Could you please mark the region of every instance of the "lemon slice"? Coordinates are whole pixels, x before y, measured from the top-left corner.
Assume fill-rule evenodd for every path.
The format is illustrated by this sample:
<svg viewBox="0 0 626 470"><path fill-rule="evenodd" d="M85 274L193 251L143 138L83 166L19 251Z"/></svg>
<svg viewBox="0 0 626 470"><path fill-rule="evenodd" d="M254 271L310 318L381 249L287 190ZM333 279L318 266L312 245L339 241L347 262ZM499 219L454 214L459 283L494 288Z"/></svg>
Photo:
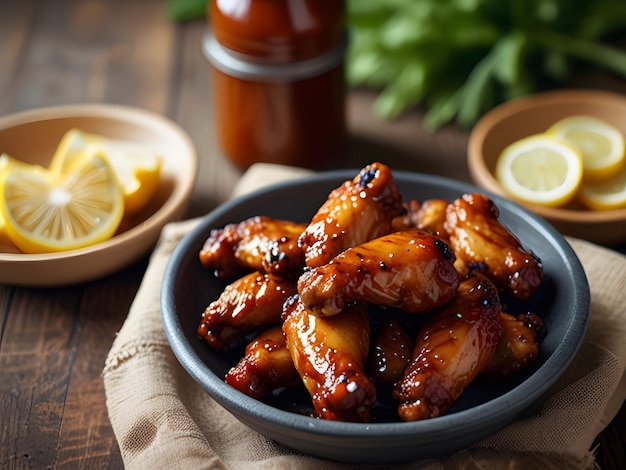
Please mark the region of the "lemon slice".
<svg viewBox="0 0 626 470"><path fill-rule="evenodd" d="M10 156L6 153L2 153L0 156L0 185L12 169L19 167L33 172L44 173L46 170L39 165L29 164L16 159ZM7 237L5 227L6 223L1 211L0 212L0 239Z"/></svg>
<svg viewBox="0 0 626 470"><path fill-rule="evenodd" d="M161 166L161 160L158 156L139 144L121 141L106 140L101 142L100 149L106 156L115 170L118 180L123 187L126 213L131 214L138 212L145 206L155 193L159 185Z"/></svg>
<svg viewBox="0 0 626 470"><path fill-rule="evenodd" d="M538 134L521 139L507 146L499 157L496 166L496 178L505 190L514 198L524 202L552 206L560 206L572 200L576 194L581 183L583 170L581 155L577 149L555 138L542 134Z"/></svg>
<svg viewBox="0 0 626 470"><path fill-rule="evenodd" d="M0 154L0 185L8 173L10 163L12 159L6 153ZM5 222L4 217L0 210L0 240L5 236Z"/></svg>
<svg viewBox="0 0 626 470"><path fill-rule="evenodd" d="M100 137L82 132L81 130L73 128L66 132L61 139L56 149L49 166L50 170L55 173L62 173L78 159L81 157L90 146L94 146L98 141Z"/></svg>
<svg viewBox="0 0 626 470"><path fill-rule="evenodd" d="M0 182L0 211L5 222L5 229L9 237L18 248L26 253L40 253L65 251L93 245L109 238L113 235L121 222L124 211L124 201L122 192L113 170L105 157L96 152L90 152L75 160L73 164L62 177L47 170L39 171L29 167L17 166L11 169Z"/></svg>
<svg viewBox="0 0 626 470"><path fill-rule="evenodd" d="M0 156L0 180L6 175L13 169L17 168L28 169L35 172L46 172L46 170L43 166L35 164L27 163L12 157L6 153L2 153Z"/></svg>
<svg viewBox="0 0 626 470"><path fill-rule="evenodd" d="M13 159L7 154L6 153L2 153L1 155L0 153L0 178L4 176L6 173Z"/></svg>
<svg viewBox="0 0 626 470"><path fill-rule="evenodd" d="M625 146L623 134L619 130L602 120L589 116L579 115L565 118L552 125L546 133L561 139L577 148L581 153L583 161L584 180L596 181L610 177L617 173L624 164L625 154Z"/></svg>
<svg viewBox="0 0 626 470"><path fill-rule="evenodd" d="M64 173L67 167L86 150L95 149L100 152L109 160L123 189L126 215L138 212L147 204L158 188L161 169L161 158L145 146L132 142L105 138L101 136L87 133L77 129L71 129L64 134L50 164L51 171L60 174Z"/></svg>
<svg viewBox="0 0 626 470"><path fill-rule="evenodd" d="M626 208L626 165L615 175L602 181L594 182L584 182L579 191L579 198L582 203L589 208L595 210L609 210Z"/></svg>

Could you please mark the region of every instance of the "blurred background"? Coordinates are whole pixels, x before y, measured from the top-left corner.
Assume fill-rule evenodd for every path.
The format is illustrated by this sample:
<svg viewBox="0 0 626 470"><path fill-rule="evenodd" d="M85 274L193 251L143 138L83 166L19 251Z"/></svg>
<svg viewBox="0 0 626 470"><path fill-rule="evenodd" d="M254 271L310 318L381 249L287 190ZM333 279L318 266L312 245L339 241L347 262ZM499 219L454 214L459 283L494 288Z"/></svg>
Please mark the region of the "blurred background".
<svg viewBox="0 0 626 470"><path fill-rule="evenodd" d="M350 89L347 106L350 146L347 159L337 166L356 166L376 155L383 155L394 166L468 180L465 158L468 131L476 119L499 102L544 89L564 87L587 87L626 92L626 3L622 0L534 0L516 1L484 0L385 0L347 0L347 24L350 40L345 72ZM84 102L108 102L140 107L165 115L180 124L189 133L199 150L201 163L198 186L191 213L200 215L226 198L241 172L213 154L219 152L215 143L209 69L200 45L207 28L207 0L3 0L0 5L0 114L51 105ZM458 166L443 171L439 166L443 152L458 154ZM220 166L220 179L212 179L216 164Z"/></svg>

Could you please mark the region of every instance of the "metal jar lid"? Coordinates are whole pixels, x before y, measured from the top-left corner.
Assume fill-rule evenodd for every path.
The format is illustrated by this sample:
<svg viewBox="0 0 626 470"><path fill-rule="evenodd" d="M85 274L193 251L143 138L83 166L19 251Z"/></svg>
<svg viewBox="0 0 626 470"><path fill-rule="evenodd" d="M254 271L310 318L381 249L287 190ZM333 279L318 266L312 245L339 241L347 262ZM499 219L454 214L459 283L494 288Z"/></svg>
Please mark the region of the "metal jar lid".
<svg viewBox="0 0 626 470"><path fill-rule="evenodd" d="M208 33L203 37L202 46L203 52L211 64L220 71L228 75L245 80L254 81L297 81L318 76L335 68L341 64L344 58L347 44L347 39L331 50L314 58L305 60L281 64L265 62L256 57L238 53L223 46L214 35Z"/></svg>

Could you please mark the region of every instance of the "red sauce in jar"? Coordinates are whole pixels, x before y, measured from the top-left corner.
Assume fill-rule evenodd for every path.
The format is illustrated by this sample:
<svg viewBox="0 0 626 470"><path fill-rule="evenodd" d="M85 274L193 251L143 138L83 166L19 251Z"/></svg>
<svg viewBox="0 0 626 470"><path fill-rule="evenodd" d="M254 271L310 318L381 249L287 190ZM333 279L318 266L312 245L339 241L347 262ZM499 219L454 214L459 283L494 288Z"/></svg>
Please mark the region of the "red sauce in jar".
<svg viewBox="0 0 626 470"><path fill-rule="evenodd" d="M342 154L346 135L345 108L345 81L343 63L345 48L345 2L337 0L215 0L210 2L209 13L213 36L205 38L205 52L213 67L213 97L215 106L218 138L222 151L238 166L245 168L256 162L278 163L313 168L329 167Z"/></svg>

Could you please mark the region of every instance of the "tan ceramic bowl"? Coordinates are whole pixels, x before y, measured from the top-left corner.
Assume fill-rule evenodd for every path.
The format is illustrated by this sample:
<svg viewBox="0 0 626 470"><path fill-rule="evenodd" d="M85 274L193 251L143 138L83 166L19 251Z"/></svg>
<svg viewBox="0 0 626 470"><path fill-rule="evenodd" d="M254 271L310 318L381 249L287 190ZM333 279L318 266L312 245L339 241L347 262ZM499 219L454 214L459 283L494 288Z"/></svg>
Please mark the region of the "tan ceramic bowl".
<svg viewBox="0 0 626 470"><path fill-rule="evenodd" d="M148 253L156 242L163 226L168 222L181 218L186 210L195 179L197 164L196 149L188 136L179 126L160 116L143 110L121 106L100 104L80 104L37 109L0 117L0 153L5 152L11 156L27 162L47 166L63 134L73 126L87 132L113 138L139 142L157 151L163 159L159 186L155 195L144 209L132 217L124 219L116 235L107 241L86 248L59 253L39 254L23 254L6 239L0 240L0 283L30 286L56 286L89 281L112 273L132 263Z"/></svg>
<svg viewBox="0 0 626 470"><path fill-rule="evenodd" d="M510 101L497 107L485 115L476 125L470 135L468 147L468 162L470 174L475 184L496 194L507 197L506 193L495 179L494 174L495 163L502 150L510 143L526 136L542 132L559 119L576 114L586 114L602 119L614 126L626 135L626 96L610 92L586 90L564 90L543 93ZM575 203L566 207L554 208L525 204L527 208L546 219L562 233L607 245L614 245L626 242L626 209L607 211L590 211Z"/></svg>

